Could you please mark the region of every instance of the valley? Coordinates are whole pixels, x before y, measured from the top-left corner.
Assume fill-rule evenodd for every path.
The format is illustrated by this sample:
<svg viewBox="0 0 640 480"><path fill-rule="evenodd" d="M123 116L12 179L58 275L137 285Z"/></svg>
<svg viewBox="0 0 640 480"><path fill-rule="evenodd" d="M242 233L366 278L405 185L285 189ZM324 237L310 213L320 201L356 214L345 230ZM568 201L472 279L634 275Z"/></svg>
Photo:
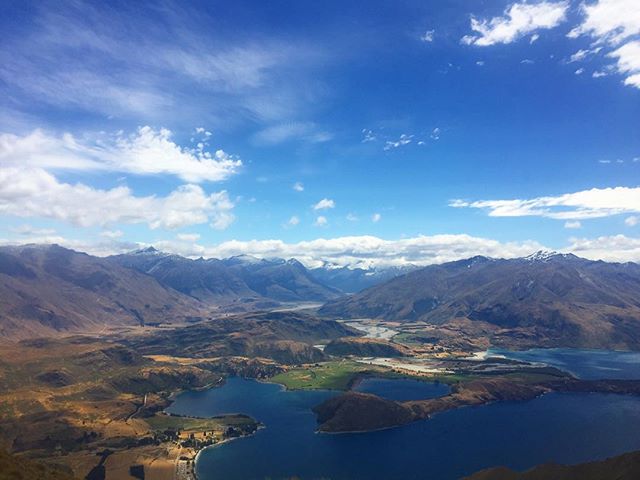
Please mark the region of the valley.
<svg viewBox="0 0 640 480"><path fill-rule="evenodd" d="M147 249L114 258L101 259L54 247L30 247L5 251L0 263L0 283L8 291L42 292L37 305L59 320L46 321L8 296L2 297L0 374L0 448L23 460L71 478L95 480L148 479L207 480L207 468L221 468L230 479L283 473L291 477L307 472L305 464L295 462L276 472L257 459L251 472L227 463L260 447L277 458L281 453L264 444L295 449L292 438L332 451L332 444L358 445L365 440L340 440L355 435L416 435L447 418L536 404L548 397L559 413L570 403L590 398L606 413L609 398L640 402L640 376L633 372L633 358L607 351L571 350L575 346L592 346L590 329L608 325L609 338L600 334L597 347L625 345L634 350L636 307L631 293L619 288L614 297L596 277L636 276L635 266L595 265L575 258L555 257L518 260L493 272L495 262L476 259L408 273L353 295L338 296L334 287L320 286L300 263L239 257L219 262L183 259ZM487 292L478 275L499 292L506 268L512 268L509 306L514 324L480 313L475 302ZM446 282L450 296L458 284L475 283L480 291L470 294L467 286L456 298L437 297L420 315L396 308L385 295L389 290L400 303L411 292L406 282L421 286L420 296L431 295ZM557 287L563 277L594 270L589 284L599 292L582 293ZM442 478L456 478L493 465L468 462L462 471L442 471ZM599 301L589 316L576 321L569 312L585 305L586 297ZM525 272L545 287L544 291L519 292ZM102 321L86 320L83 311L93 301L101 305ZM599 450L587 458L560 457L564 461L581 461L624 452L620 448ZM375 478L385 472L359 471L354 464L350 478ZM566 347L570 350L522 350L538 345ZM504 295L490 310L506 312ZM625 441L626 449L640 449L633 441ZM14 332L20 321L28 327L21 333ZM173 300L185 311L175 316ZM327 475L347 479L329 468ZM404 452L394 451L388 454L402 459ZM418 468L413 461L404 460L408 468ZM526 322L520 311L533 312ZM534 466L533 460L512 467Z"/></svg>

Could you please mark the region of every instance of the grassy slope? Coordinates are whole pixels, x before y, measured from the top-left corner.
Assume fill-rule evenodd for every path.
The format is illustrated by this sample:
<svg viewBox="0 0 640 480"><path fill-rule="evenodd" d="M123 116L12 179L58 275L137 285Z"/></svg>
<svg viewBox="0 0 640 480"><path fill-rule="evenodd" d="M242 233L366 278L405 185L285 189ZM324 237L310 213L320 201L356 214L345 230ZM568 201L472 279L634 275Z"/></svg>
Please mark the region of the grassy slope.
<svg viewBox="0 0 640 480"><path fill-rule="evenodd" d="M69 473L61 468L40 463L11 455L4 450L0 450L0 480L74 480L74 477Z"/></svg>

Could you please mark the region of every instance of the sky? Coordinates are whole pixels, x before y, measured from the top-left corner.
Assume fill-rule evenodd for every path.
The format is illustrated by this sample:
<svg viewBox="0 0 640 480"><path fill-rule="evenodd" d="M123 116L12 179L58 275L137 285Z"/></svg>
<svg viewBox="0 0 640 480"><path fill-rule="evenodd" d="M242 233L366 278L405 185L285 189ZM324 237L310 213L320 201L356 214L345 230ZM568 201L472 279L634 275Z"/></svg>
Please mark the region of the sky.
<svg viewBox="0 0 640 480"><path fill-rule="evenodd" d="M609 261L640 261L640 4L635 0L560 0L513 2L501 0L399 1L309 1L49 2L6 0L0 26L0 244L55 243L100 256L148 246L192 257L224 257L246 253L262 257L297 257L307 265L372 266L437 263L477 255L512 258L548 248Z"/></svg>

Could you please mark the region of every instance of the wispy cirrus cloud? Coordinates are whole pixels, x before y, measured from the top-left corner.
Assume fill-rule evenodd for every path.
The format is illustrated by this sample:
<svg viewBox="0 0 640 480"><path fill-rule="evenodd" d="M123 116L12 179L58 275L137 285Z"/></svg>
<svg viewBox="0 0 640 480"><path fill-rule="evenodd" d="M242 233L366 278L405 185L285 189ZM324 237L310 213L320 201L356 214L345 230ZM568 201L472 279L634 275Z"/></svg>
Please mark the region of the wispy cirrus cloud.
<svg viewBox="0 0 640 480"><path fill-rule="evenodd" d="M293 140L300 140L312 143L322 143L331 140L334 136L329 132L321 129L312 122L288 122L269 126L256 133L253 137L254 142L261 145L274 145Z"/></svg>
<svg viewBox="0 0 640 480"><path fill-rule="evenodd" d="M519 3L513 3L504 10L503 15L489 19L480 19L472 17L470 26L474 33L463 37L460 42L467 45L486 46L511 43L529 34L534 34L537 41L539 34L535 33L541 30L554 28L566 20L566 15L569 5L568 1L528 3L523 1Z"/></svg>
<svg viewBox="0 0 640 480"><path fill-rule="evenodd" d="M319 80L305 81L330 58L316 45L245 35L241 37L210 27L215 21L205 9L194 11L186 5L169 1L154 7L123 3L116 9L100 3L62 1L56 6L36 2L21 22L3 35L3 45L0 49L0 90L19 107L36 102L55 108L85 112L91 115L141 118L163 120L200 116L226 124L241 117L271 121L285 119L312 108L316 100L323 95Z"/></svg>
<svg viewBox="0 0 640 480"><path fill-rule="evenodd" d="M640 212L640 187L616 187L601 189L597 188L555 196L546 196L527 199L489 200L469 201L458 199L451 201L449 205L456 208L474 208L488 211L489 216L504 217L539 216L562 220L575 220L606 217L619 214Z"/></svg>
<svg viewBox="0 0 640 480"><path fill-rule="evenodd" d="M53 135L40 130L35 130L29 134L22 136L6 133L0 134L0 165L7 166L34 167L57 170L88 171L112 171L145 175L167 174L176 176L188 182L221 181L236 173L242 167L242 161L220 149L212 153L206 150L206 141L199 142L194 148L183 147L172 141L172 132L167 129L156 129L146 126L137 129L133 134L127 135L121 132L109 136L101 135L79 138L71 134Z"/></svg>

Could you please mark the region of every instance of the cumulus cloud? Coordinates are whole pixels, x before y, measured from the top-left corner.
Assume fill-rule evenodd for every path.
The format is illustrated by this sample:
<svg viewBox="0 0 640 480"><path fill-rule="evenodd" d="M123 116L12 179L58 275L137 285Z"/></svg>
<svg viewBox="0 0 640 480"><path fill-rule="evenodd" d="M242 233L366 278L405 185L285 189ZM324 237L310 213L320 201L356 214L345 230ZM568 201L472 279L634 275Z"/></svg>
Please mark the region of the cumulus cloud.
<svg viewBox="0 0 640 480"><path fill-rule="evenodd" d="M624 84L640 88L640 41L636 38L640 33L640 11L636 0L598 0L592 3L583 3L580 8L584 20L567 35L571 38L576 38L582 36L589 36L599 46L590 52L598 53L606 46L607 53L605 57L615 59L613 66L616 71L624 76Z"/></svg>
<svg viewBox="0 0 640 480"><path fill-rule="evenodd" d="M292 187L294 191L300 192L304 191L304 185L300 182L296 182Z"/></svg>
<svg viewBox="0 0 640 480"><path fill-rule="evenodd" d="M427 30L421 35L420 39L424 42L429 43L433 42L435 33L435 30Z"/></svg>
<svg viewBox="0 0 640 480"><path fill-rule="evenodd" d="M164 197L152 196L135 196L127 186L120 186L107 190L97 189L80 183L74 184L60 182L55 176L42 169L30 167L26 168L7 167L0 169L0 214L25 218L46 218L58 220L84 227L93 226L107 226L117 224L145 224L153 229L160 228L173 229L196 224L210 223L213 228L223 229L229 226L234 219L232 212L234 205L225 191L208 194L198 185L190 184L181 186Z"/></svg>
<svg viewBox="0 0 640 480"><path fill-rule="evenodd" d="M380 213L374 213L371 217L372 222L375 223L379 222L381 219L382 218Z"/></svg>
<svg viewBox="0 0 640 480"><path fill-rule="evenodd" d="M496 44L509 44L529 34L533 34L531 41L537 40L539 34L533 33L539 30L554 28L564 21L569 4L565 1L554 2L544 1L537 3L515 3L507 7L502 16L481 20L471 17L471 29L476 33L464 36L461 40L462 44L481 46L488 46Z"/></svg>
<svg viewBox="0 0 640 480"><path fill-rule="evenodd" d="M101 237L109 238L110 239L114 239L121 238L124 234L125 233L120 230L103 230L100 234Z"/></svg>
<svg viewBox="0 0 640 480"><path fill-rule="evenodd" d="M324 216L318 216L314 222L314 226L319 227L323 227L327 225L328 223L328 221L326 217Z"/></svg>
<svg viewBox="0 0 640 480"><path fill-rule="evenodd" d="M631 238L620 234L611 236L603 236L592 239L582 238L572 238L570 244L565 250L582 257L594 260L601 260L615 262L627 262L631 261L636 262L640 262L640 238Z"/></svg>
<svg viewBox="0 0 640 480"><path fill-rule="evenodd" d="M530 199L484 200L470 202L458 199L450 202L450 207L463 208L475 208L488 210L490 216L499 217L539 216L557 219L570 220L597 218L620 214L640 212L640 187L617 187L613 188L594 189L554 196L538 197Z"/></svg>
<svg viewBox="0 0 640 480"><path fill-rule="evenodd" d="M578 229L582 228L582 225L580 221L566 221L564 225L564 228L569 229Z"/></svg>
<svg viewBox="0 0 640 480"><path fill-rule="evenodd" d="M395 266L411 264L418 265L426 265L467 258L477 255L505 258L525 256L543 248L541 244L533 241L515 242L500 242L495 240L462 234L444 235L422 236L397 240L386 240L373 236L350 236L327 239L323 238L295 243L287 243L281 240L259 240L243 241L233 240L212 246L192 245L190 250L181 244L180 254L195 257L200 256L222 258L242 254L249 254L262 258L276 257L285 258L296 258L309 267L316 267L327 263L338 266L357 267L372 267ZM173 251L169 245L160 244L161 248Z"/></svg>
<svg viewBox="0 0 640 480"><path fill-rule="evenodd" d="M187 242L195 242L199 240L200 238L200 234L194 233L181 233L176 236L179 240Z"/></svg>
<svg viewBox="0 0 640 480"><path fill-rule="evenodd" d="M300 222L299 218L295 215L291 217L290 218L287 223L290 226L295 226L299 224Z"/></svg>
<svg viewBox="0 0 640 480"><path fill-rule="evenodd" d="M631 227L636 226L639 222L640 224L640 217L636 216L630 216L625 219L625 223L626 225Z"/></svg>
<svg viewBox="0 0 640 480"><path fill-rule="evenodd" d="M137 128L135 133L128 135L121 133L111 136L98 136L90 139L84 138L77 138L68 133L57 136L49 134L41 130L35 130L29 134L22 136L6 133L0 134L0 165L6 166L33 167L58 170L88 171L95 170L113 171L143 175L167 174L176 176L188 182L221 181L236 173L242 165L241 161L221 150L211 153L205 150L205 143L200 143L194 148L184 148L172 141L172 131L165 129L156 130L148 126Z"/></svg>
<svg viewBox="0 0 640 480"><path fill-rule="evenodd" d="M335 207L335 203L333 199L324 198L323 199L314 205L313 204L313 209L316 210L320 210L331 209Z"/></svg>
<svg viewBox="0 0 640 480"><path fill-rule="evenodd" d="M296 258L308 267L318 267L326 264L354 268L360 268L412 265L424 266L469 258L478 255L496 258L511 258L522 257L547 248L536 241L505 242L462 234L420 236L395 240L387 240L372 236L351 236L326 239L322 238L294 243L288 243L278 239L241 241L233 240L209 246L182 240L160 240L145 244L120 241L116 239L107 239L96 242L70 239L54 235L45 235L14 239L0 238L0 244L53 243L100 256L122 253L153 244L157 249L189 257L222 258L243 254L248 254L261 258ZM623 235L613 235L594 238L571 238L568 245L558 251L575 254L588 259L622 262L640 262L640 238L634 238Z"/></svg>

